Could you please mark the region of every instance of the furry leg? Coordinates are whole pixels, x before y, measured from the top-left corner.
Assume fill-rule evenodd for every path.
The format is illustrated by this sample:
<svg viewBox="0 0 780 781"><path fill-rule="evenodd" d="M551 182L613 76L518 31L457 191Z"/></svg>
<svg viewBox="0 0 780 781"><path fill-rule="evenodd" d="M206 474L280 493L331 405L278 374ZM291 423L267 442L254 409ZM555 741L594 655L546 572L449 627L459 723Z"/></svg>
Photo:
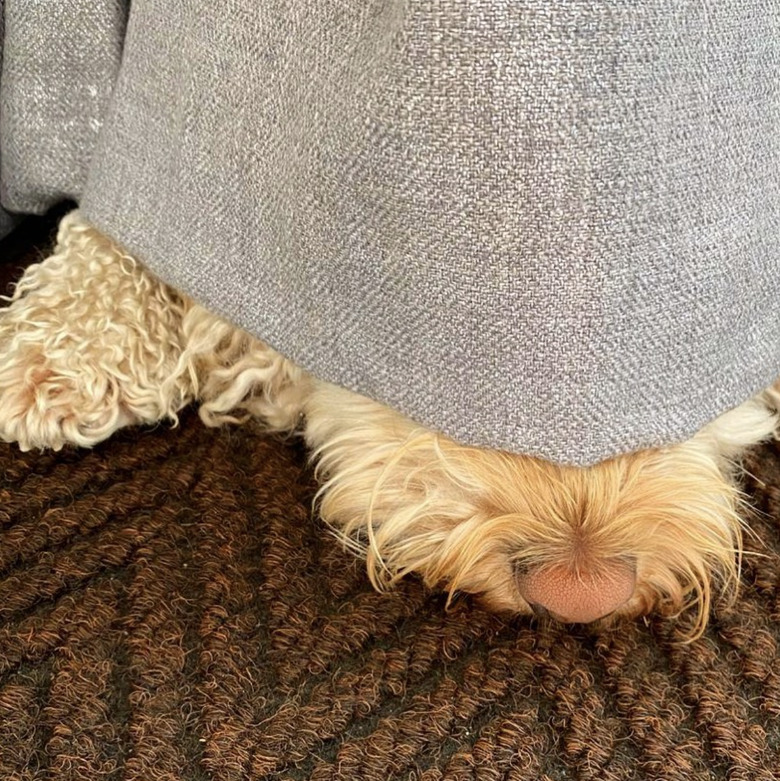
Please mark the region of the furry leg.
<svg viewBox="0 0 780 781"><path fill-rule="evenodd" d="M192 384L186 372L170 380L183 349L180 324L188 304L172 290L158 282L135 261L73 212L61 221L54 253L41 263L28 268L10 300L10 306L0 313L0 438L18 442L23 450L40 447L61 448L66 442L91 447L122 426L137 423L151 423L165 417L175 418L176 412L193 397Z"/></svg>
<svg viewBox="0 0 780 781"><path fill-rule="evenodd" d="M192 400L199 400L202 421L212 426L258 416L272 430L292 430L298 427L310 382L308 375L268 346L221 319L156 279L139 263L73 212L62 219L54 253L42 263L29 267L17 286L7 309L0 311L0 439L18 442L22 450L47 447L59 449L66 443L92 447L122 426L155 422L165 418L175 421L177 412Z"/></svg>

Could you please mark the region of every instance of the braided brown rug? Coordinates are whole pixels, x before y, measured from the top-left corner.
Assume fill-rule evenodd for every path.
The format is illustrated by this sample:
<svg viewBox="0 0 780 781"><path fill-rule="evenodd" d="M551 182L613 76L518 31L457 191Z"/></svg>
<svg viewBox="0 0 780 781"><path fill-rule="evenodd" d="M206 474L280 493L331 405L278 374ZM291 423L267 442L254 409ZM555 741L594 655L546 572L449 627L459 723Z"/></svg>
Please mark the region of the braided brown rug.
<svg viewBox="0 0 780 781"><path fill-rule="evenodd" d="M248 779L520 781L527 779L644 779L777 781L780 766L780 447L764 446L751 461L747 485L759 509L747 547L742 596L734 607L718 606L706 636L688 646L679 642L686 620L625 623L601 635L496 618L461 599L447 612L442 597L429 594L411 579L391 595L373 594L359 564L341 550L310 512L313 486L300 445L265 436L255 426L207 431L190 412L177 429L127 431L92 451L28 454L0 444L0 781L23 779L241 780Z"/></svg>

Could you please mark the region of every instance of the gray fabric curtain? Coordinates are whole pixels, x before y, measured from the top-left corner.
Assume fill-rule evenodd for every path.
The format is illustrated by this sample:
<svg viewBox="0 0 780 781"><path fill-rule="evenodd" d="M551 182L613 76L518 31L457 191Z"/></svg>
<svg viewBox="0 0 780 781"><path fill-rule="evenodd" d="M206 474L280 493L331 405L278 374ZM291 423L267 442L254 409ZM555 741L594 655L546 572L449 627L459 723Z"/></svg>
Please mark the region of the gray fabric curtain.
<svg viewBox="0 0 780 781"><path fill-rule="evenodd" d="M0 206L0 239L10 233L17 223L18 220L17 216L9 213ZM0 0L0 96L2 96L2 73L3 51L4 29L4 0ZM0 190L0 203L2 203L2 190ZM2 177L0 177L0 189L2 187ZM2 115L2 109L0 104L0 118ZM2 143L0 143L0 154L2 150ZM2 165L0 161L0 170L2 170Z"/></svg>
<svg viewBox="0 0 780 781"><path fill-rule="evenodd" d="M780 4L772 0L636 0L521 0L267 0L134 0L126 27L124 4L107 0L6 0L0 128L3 205L15 211L38 211L62 196L78 197L87 216L164 277L319 375L390 404L460 440L584 465L625 451L684 439L714 416L739 403L780 374L780 225Z"/></svg>
<svg viewBox="0 0 780 781"><path fill-rule="evenodd" d="M88 167L116 78L123 45L128 2L124 0L1 0L3 13L2 66L0 73L0 192L3 206L14 212L41 214L58 201L78 198L83 193Z"/></svg>

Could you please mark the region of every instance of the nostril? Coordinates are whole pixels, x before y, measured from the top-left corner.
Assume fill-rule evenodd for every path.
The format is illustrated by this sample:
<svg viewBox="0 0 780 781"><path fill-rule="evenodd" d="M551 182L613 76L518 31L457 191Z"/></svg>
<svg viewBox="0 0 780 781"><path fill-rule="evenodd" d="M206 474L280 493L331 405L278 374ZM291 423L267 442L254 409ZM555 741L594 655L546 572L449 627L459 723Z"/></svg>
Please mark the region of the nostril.
<svg viewBox="0 0 780 781"><path fill-rule="evenodd" d="M549 611L543 606L537 603L530 602L529 605L531 609L536 616L540 618L550 618L552 617Z"/></svg>
<svg viewBox="0 0 780 781"><path fill-rule="evenodd" d="M516 568L515 575L518 590L536 615L551 616L561 621L573 623L588 623L613 613L630 599L634 591L636 580L636 566L632 560L615 559L608 562L602 562L598 570L590 572L574 571L562 565L554 565L532 568L528 567Z"/></svg>

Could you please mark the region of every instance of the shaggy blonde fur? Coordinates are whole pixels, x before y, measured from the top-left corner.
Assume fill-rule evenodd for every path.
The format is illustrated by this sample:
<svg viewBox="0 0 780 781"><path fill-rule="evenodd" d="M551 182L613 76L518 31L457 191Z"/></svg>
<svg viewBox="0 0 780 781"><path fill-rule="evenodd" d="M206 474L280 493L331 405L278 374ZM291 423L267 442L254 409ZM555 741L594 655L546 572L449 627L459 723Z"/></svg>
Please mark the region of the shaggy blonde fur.
<svg viewBox="0 0 780 781"><path fill-rule="evenodd" d="M531 609L518 587L518 574L542 567L559 567L581 578L607 577L615 562L629 562L637 574L632 596L612 615L638 615L654 609L669 613L695 604L698 630L704 628L714 591L733 590L738 581L742 529L741 500L736 478L743 449L772 435L777 428L779 392L770 389L715 420L686 443L622 456L588 468L560 466L530 457L460 445L378 403L311 377L277 352L163 284L74 212L63 219L53 256L27 270L0 320L0 437L25 449L96 444L121 426L173 419L184 405L198 400L202 421L211 426L257 417L273 430L302 432L318 465L320 513L350 547L365 554L371 580L377 588L387 588L409 572L416 572L431 586L479 594L494 609L527 614Z"/></svg>

